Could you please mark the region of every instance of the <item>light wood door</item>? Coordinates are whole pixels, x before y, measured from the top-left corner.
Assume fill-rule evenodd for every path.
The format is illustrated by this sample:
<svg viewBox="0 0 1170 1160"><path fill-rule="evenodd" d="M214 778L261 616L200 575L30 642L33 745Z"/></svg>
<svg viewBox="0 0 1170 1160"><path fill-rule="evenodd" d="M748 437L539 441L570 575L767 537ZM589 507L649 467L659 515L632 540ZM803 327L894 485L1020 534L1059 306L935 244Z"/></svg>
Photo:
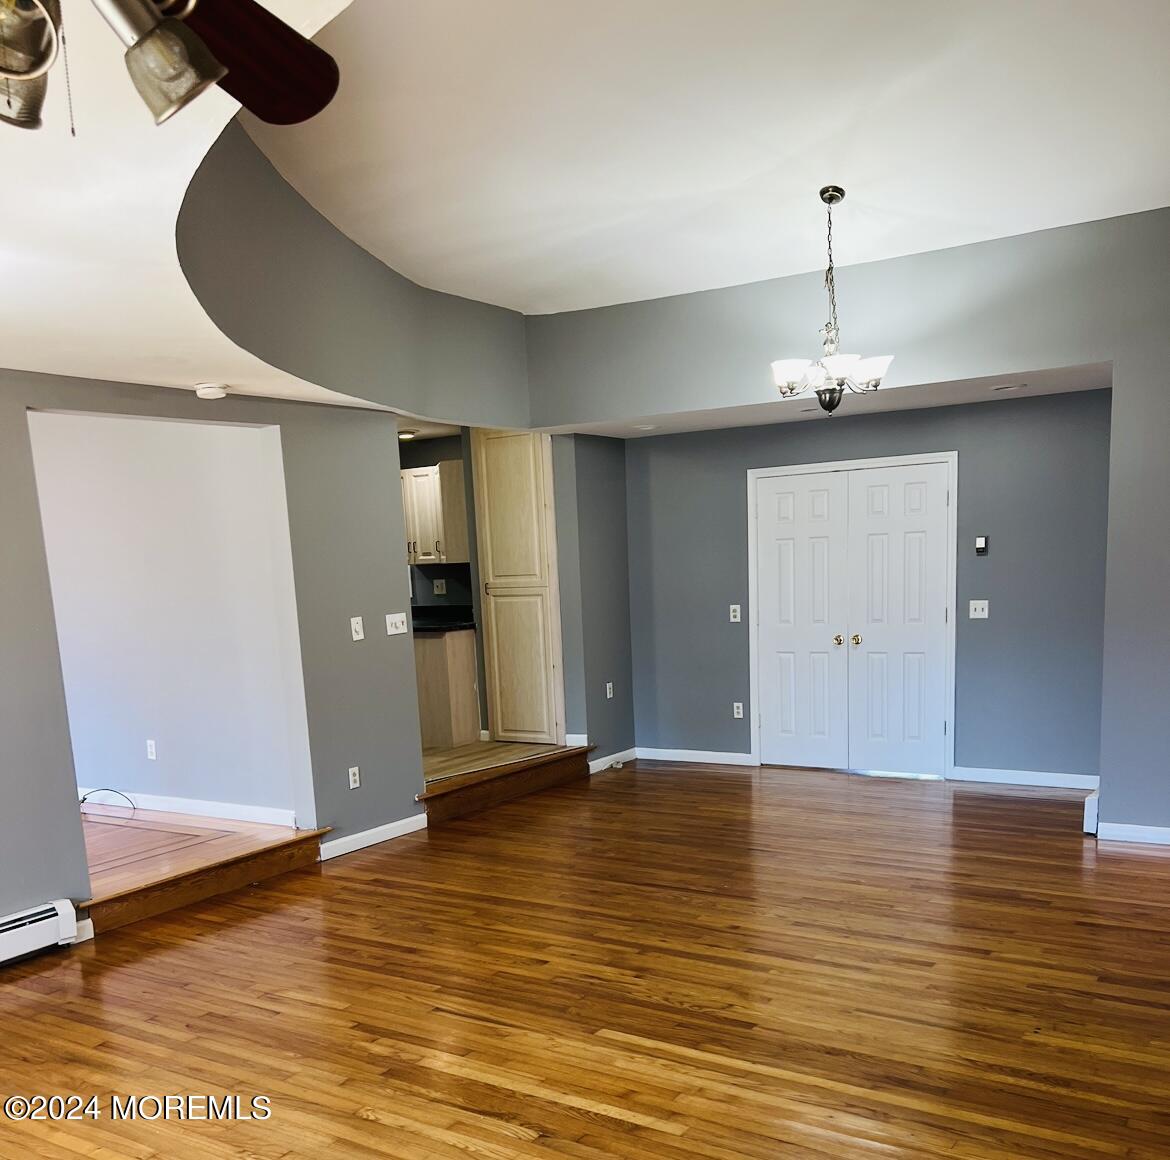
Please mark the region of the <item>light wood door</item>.
<svg viewBox="0 0 1170 1160"><path fill-rule="evenodd" d="M757 483L758 617L761 761L770 764L846 769L849 762L848 646L847 641L849 591L847 570L848 489L845 473L825 473L763 478Z"/></svg>
<svg viewBox="0 0 1170 1160"><path fill-rule="evenodd" d="M941 775L944 771L947 672L948 558L948 466L942 462L919 465L849 471L850 767L855 769Z"/></svg>
<svg viewBox="0 0 1170 1160"><path fill-rule="evenodd" d="M480 570L484 593L483 618L489 724L493 740L564 743L563 687L560 620L552 494L551 443L547 435L476 430L473 434L473 460Z"/></svg>

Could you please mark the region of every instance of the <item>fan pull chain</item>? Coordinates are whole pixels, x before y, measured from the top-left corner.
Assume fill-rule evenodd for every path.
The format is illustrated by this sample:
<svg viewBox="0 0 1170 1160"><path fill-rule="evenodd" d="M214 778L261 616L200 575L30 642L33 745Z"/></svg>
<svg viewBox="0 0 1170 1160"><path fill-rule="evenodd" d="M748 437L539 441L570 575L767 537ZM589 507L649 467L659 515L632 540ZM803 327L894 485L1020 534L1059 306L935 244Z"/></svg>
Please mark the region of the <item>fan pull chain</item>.
<svg viewBox="0 0 1170 1160"><path fill-rule="evenodd" d="M71 137L77 138L71 84L68 43L66 37L64 14L64 6L62 6L61 14L60 35L64 72L69 124Z"/></svg>

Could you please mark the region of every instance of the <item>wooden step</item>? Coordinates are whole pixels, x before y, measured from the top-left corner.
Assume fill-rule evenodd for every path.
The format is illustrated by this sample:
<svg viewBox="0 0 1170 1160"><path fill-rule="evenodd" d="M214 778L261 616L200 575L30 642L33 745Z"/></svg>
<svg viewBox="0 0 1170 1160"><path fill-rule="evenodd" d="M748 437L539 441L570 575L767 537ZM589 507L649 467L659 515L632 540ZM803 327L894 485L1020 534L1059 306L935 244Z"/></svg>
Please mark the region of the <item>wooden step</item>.
<svg viewBox="0 0 1170 1160"><path fill-rule="evenodd" d="M217 896L289 871L312 866L318 862L321 837L331 831L326 828L294 832L285 840L209 862L205 864L92 898L79 906L79 910L88 910L95 932L107 931Z"/></svg>
<svg viewBox="0 0 1170 1160"><path fill-rule="evenodd" d="M589 777L588 756L594 746L577 746L562 748L523 759L448 777L430 784L424 793L417 795L417 800L424 804L429 825L450 821L535 792Z"/></svg>

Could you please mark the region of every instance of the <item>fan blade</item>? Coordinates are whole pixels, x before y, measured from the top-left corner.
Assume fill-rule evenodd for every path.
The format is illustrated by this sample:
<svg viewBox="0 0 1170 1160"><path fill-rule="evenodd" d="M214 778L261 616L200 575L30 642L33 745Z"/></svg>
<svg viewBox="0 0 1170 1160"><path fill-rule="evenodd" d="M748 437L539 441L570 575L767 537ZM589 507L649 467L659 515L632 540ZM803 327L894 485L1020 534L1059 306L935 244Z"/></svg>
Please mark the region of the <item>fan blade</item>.
<svg viewBox="0 0 1170 1160"><path fill-rule="evenodd" d="M310 119L327 106L337 91L341 74L334 58L253 0L199 0L184 22L204 41L214 56L229 70L218 84L261 120L276 124L292 124Z"/></svg>

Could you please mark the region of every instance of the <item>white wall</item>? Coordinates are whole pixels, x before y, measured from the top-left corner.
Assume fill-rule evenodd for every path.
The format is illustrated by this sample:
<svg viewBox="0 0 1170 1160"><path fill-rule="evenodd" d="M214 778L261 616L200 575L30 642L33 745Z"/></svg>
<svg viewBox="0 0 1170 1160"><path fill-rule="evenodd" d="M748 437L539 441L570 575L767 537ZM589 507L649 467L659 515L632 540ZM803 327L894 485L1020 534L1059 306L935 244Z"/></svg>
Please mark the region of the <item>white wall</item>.
<svg viewBox="0 0 1170 1160"><path fill-rule="evenodd" d="M314 824L311 772L279 429L85 415L32 412L29 418L78 785L294 812L300 825ZM147 760L146 739L156 741L157 760Z"/></svg>

